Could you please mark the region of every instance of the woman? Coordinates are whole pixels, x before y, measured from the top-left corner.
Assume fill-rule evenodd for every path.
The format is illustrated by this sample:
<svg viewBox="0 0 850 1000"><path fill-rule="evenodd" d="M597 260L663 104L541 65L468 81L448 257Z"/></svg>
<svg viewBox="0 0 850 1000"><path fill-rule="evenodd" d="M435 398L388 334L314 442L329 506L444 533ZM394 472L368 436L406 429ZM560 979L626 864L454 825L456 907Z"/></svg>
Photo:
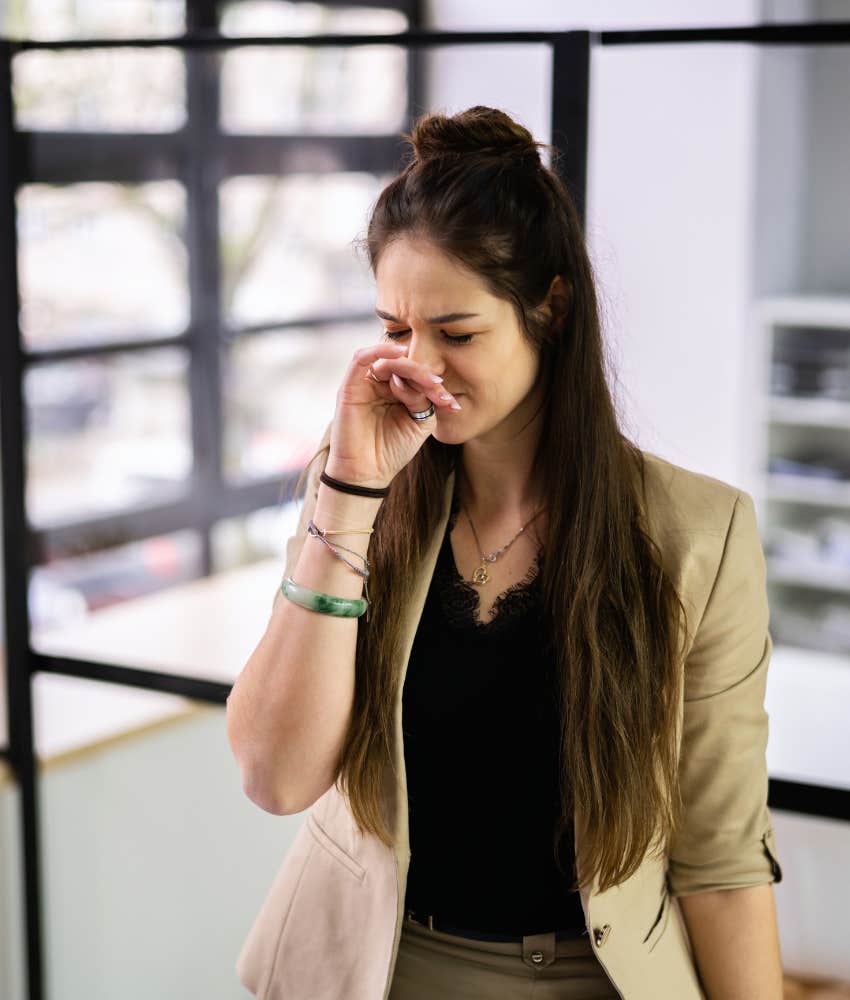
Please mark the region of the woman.
<svg viewBox="0 0 850 1000"><path fill-rule="evenodd" d="M455 116L425 115L412 129L412 161L379 195L366 239L384 333L375 344L355 351L310 475L299 529L287 544L286 567L269 625L228 698L228 734L250 799L276 815L310 809L238 959L241 982L261 998L367 1000L439 998L780 998L781 971L771 882L781 878L766 798L764 685L771 648L762 550L749 494L641 451L620 432L608 387L592 272L574 205L527 130L497 110L477 106Z"/></svg>

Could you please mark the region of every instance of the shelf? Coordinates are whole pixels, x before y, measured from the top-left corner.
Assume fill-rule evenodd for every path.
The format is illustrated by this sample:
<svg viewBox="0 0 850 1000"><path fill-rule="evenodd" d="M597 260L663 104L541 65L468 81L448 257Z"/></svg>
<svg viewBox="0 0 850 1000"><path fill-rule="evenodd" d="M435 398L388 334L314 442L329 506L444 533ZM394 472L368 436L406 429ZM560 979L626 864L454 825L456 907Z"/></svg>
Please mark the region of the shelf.
<svg viewBox="0 0 850 1000"><path fill-rule="evenodd" d="M850 402L826 399L795 397L769 396L766 403L768 417L771 422L781 424L821 427L850 430Z"/></svg>
<svg viewBox="0 0 850 1000"><path fill-rule="evenodd" d="M839 593L850 595L850 567L836 566L823 563L804 563L797 560L779 557L770 557L766 559L769 581L822 590L827 590Z"/></svg>
<svg viewBox="0 0 850 1000"><path fill-rule="evenodd" d="M850 728L847 724L847 707L850 703L850 653L811 649L776 639L769 672L765 705L771 720L767 754L770 777L850 790ZM771 364L777 338L794 329L817 331L816 346L845 345L850 327L850 296L811 293L770 297L757 302L756 312L762 328L759 356L764 367L762 387L763 441L766 449L773 436L785 439L790 454L798 453L803 442L811 443L816 453L828 445L840 456L850 428L850 401L809 395L780 395L771 391ZM817 634L825 645L844 645L833 638L832 619L823 618L844 608L850 595L850 566L822 562L804 547L797 556L789 548L774 555L765 552L768 584L801 588L786 597L820 608L820 632L807 632L806 613L789 604L784 610L788 638L799 635L802 642L815 642ZM764 500L813 508L805 513L807 521L834 512L840 516L850 511L850 480L768 471L768 455L762 454ZM774 509L769 514L782 526L790 516L789 529L803 532L802 514ZM766 520L762 526L770 536L772 525Z"/></svg>
<svg viewBox="0 0 850 1000"><path fill-rule="evenodd" d="M757 303L757 312L763 322L775 325L810 326L826 329L850 329L850 296L833 296L816 293L766 298Z"/></svg>
<svg viewBox="0 0 850 1000"><path fill-rule="evenodd" d="M844 508L850 509L850 481L816 478L775 473L765 476L766 487L764 496L769 500Z"/></svg>

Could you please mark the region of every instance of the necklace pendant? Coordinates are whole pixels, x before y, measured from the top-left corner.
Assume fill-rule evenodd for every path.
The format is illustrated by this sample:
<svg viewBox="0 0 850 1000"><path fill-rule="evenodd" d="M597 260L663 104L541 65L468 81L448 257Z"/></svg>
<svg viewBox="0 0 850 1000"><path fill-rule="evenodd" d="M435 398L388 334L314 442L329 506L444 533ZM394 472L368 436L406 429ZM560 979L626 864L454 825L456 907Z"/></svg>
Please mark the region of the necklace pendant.
<svg viewBox="0 0 850 1000"><path fill-rule="evenodd" d="M472 582L479 585L485 584L489 581L490 577L485 564L483 562L480 567L476 568L472 576Z"/></svg>

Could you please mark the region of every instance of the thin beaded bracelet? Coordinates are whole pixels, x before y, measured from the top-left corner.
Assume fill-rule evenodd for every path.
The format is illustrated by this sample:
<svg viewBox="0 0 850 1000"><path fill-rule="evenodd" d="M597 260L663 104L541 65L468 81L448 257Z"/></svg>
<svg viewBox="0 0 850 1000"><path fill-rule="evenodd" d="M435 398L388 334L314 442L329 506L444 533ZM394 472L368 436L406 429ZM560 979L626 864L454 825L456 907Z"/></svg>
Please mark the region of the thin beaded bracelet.
<svg viewBox="0 0 850 1000"><path fill-rule="evenodd" d="M326 531L317 527L311 518L307 524L306 530L309 535L323 542L327 548L333 552L335 556L345 563L354 571L365 578L369 575L368 571L369 563L367 557L354 550L342 545L339 543L333 544L326 539ZM353 565L349 561L339 554L339 549L349 552L363 560L367 569L363 570Z"/></svg>
<svg viewBox="0 0 850 1000"><path fill-rule="evenodd" d="M366 591L366 599L369 600L368 592L369 563L366 556L359 553L338 543L336 546L327 540L323 531L316 526L314 522L310 519L307 525L307 533L323 542L324 545L341 561L363 578ZM363 560L366 568L362 569L354 565L339 552L340 548L355 555Z"/></svg>

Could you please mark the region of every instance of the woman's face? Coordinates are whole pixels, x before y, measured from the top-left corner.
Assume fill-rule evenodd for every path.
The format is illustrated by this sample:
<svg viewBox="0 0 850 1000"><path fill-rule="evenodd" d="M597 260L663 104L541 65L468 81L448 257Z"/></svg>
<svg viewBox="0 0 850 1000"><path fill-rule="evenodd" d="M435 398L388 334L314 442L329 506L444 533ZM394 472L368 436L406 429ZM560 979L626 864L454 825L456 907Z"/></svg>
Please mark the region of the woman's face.
<svg viewBox="0 0 850 1000"><path fill-rule="evenodd" d="M537 351L525 341L512 304L491 294L480 279L424 240L404 237L393 242L382 251L376 271L377 315L381 318L388 339L408 345L407 356L444 378L443 386L459 399L462 409L437 408L437 426L432 435L443 443L459 444L476 437L498 441L525 425L540 404L534 391L539 365Z"/></svg>

